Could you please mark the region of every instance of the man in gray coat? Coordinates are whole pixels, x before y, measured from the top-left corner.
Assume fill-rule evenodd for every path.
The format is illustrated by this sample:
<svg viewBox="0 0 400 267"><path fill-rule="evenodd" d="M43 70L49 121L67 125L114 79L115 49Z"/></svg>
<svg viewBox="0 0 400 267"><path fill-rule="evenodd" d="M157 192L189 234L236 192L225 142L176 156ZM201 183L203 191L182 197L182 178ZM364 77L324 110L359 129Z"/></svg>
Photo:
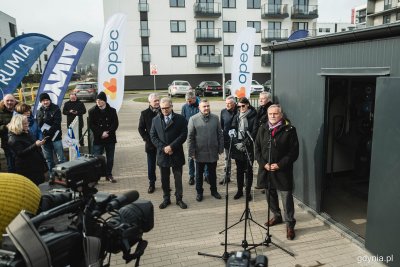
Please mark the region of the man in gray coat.
<svg viewBox="0 0 400 267"><path fill-rule="evenodd" d="M210 112L210 103L205 99L200 101L199 107L200 112L190 118L188 126L188 152L189 156L195 159L197 172L196 177L196 187L197 195L196 200L200 202L203 198L203 178L202 180L205 165L208 166L211 195L217 199L221 199L221 197L217 190L216 181L216 170L217 162L219 158L219 154L222 154L224 150L223 143L223 135L220 123L218 117Z"/></svg>

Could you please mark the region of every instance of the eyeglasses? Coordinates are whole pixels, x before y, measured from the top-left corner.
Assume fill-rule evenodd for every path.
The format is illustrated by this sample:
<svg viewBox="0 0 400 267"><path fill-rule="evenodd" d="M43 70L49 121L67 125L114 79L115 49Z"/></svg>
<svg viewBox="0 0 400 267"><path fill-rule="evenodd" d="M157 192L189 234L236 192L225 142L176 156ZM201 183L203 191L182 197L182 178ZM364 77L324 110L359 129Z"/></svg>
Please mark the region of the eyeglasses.
<svg viewBox="0 0 400 267"><path fill-rule="evenodd" d="M248 107L246 105L238 105L239 109L240 108Z"/></svg>
<svg viewBox="0 0 400 267"><path fill-rule="evenodd" d="M171 108L171 106L167 107L160 108L163 110L167 110Z"/></svg>

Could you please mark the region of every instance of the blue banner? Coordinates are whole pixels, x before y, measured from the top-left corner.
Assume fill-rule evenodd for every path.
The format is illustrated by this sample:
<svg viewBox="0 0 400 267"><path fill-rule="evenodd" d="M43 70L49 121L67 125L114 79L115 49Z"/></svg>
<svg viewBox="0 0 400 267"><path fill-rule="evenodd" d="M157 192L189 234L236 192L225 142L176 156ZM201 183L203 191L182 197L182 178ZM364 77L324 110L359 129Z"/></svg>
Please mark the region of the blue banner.
<svg viewBox="0 0 400 267"><path fill-rule="evenodd" d="M73 32L67 35L58 43L50 57L43 74L37 94L33 111L34 116L39 108L39 97L41 93L48 93L50 97L51 102L61 107L61 105L69 83L80 57L87 43L92 36L86 32L76 31L78 32Z"/></svg>
<svg viewBox="0 0 400 267"><path fill-rule="evenodd" d="M19 84L40 55L53 40L47 36L35 33L28 34L24 34L13 39L4 46L0 51L0 99L2 99L4 95L13 93Z"/></svg>

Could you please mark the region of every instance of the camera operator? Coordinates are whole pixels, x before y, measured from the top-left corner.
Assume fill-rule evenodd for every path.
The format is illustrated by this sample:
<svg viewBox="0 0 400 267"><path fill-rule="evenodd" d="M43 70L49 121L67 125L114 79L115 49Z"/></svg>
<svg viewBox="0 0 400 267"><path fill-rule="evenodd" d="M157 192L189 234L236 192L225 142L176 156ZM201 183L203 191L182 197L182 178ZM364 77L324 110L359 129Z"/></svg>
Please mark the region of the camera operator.
<svg viewBox="0 0 400 267"><path fill-rule="evenodd" d="M297 160L299 152L299 145L296 130L287 119L283 119L283 113L280 105L273 104L268 109L268 122L260 127L255 143L256 151L256 156L261 165L264 166L264 176L266 180L267 188L266 195L269 207L273 215L271 219L264 224L267 226L272 226L283 222L278 198L277 190L279 190L284 208L285 215L285 219L287 226L287 239L293 240L295 236L294 227L296 223L294 216L294 207L292 191L293 189L293 163Z"/></svg>
<svg viewBox="0 0 400 267"><path fill-rule="evenodd" d="M232 120L231 129L235 129L237 133L237 137L233 140L232 157L235 160L237 168L237 184L238 190L234 197L235 201L243 196L244 179L245 172L248 171L247 176L246 192L250 201L252 198L250 192L252 184L253 178L252 162L254 161L254 153L253 144L248 135L249 133L254 141L257 133L256 128L257 111L250 104L249 100L243 96L238 102L239 111ZM246 151L249 153L247 158ZM251 164L247 161L250 160Z"/></svg>

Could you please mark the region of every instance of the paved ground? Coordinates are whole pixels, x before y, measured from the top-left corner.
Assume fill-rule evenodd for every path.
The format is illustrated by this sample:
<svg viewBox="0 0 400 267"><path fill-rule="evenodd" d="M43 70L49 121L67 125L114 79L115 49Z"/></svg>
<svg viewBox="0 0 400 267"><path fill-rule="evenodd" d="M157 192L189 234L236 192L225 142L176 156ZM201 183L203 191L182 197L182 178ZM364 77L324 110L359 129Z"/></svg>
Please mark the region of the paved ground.
<svg viewBox="0 0 400 267"><path fill-rule="evenodd" d="M184 201L190 206L185 210L180 209L174 202L164 210L160 210L158 206L162 200L162 193L159 175L156 185L156 191L152 194L147 193L148 184L147 175L146 155L144 151L144 144L137 130L140 111L148 106L144 103L137 103L130 100L137 95L126 95L124 103L119 113L120 126L117 133L118 142L116 152L114 174L119 183L111 184L104 181L99 182L98 190L118 193L134 189L140 193L140 198L153 201L155 216L155 227L149 232L144 234L144 238L149 244L141 260L141 266L226 266L221 259L211 257L199 256L197 252L202 252L222 256L225 248L219 244L224 241L224 234L218 234L225 228L225 187L219 186L218 190L223 197L220 201L211 197L206 183L204 199L200 204L195 199L196 194L194 186L188 186L187 165L184 166ZM268 256L269 266L295 266L299 267L314 266L382 266L373 260L368 252L336 230L327 225L317 217L296 205L296 238L292 241L286 240L285 225L271 226L272 242L294 253L294 258L274 245L258 247L256 251L252 250L252 257L262 254ZM228 243L242 244L242 240L246 240L250 243L260 243L264 240L266 231L251 221L245 234L244 220L228 231ZM236 182L229 183L228 194L228 226L238 222L244 212L245 204L243 198L239 200L232 200L236 190ZM249 204L252 217L256 222L263 224L267 218L265 197L258 189L254 194L254 200ZM112 260L112 266L134 266L132 263L125 265L120 255L113 255ZM211 102L211 108L217 115L224 106L224 102ZM220 158L217 172L218 180L223 177L223 162ZM241 251L243 247L229 245L227 251ZM175 112L180 112L182 103L174 105Z"/></svg>

